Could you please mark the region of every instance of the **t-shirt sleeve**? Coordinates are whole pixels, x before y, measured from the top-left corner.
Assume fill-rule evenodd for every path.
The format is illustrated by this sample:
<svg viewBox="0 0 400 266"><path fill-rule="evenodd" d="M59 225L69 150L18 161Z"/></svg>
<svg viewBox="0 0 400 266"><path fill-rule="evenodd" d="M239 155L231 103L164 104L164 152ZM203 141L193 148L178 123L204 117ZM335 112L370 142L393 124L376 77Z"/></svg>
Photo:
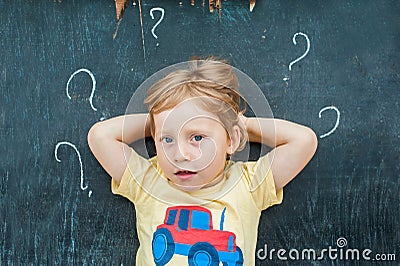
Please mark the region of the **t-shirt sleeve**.
<svg viewBox="0 0 400 266"><path fill-rule="evenodd" d="M249 162L245 163L245 170L246 174L249 184L251 193L254 201L257 206L260 210L264 210L273 205L282 203L283 198L283 189L276 191L275 184L270 164L269 154L266 154L254 162Z"/></svg>
<svg viewBox="0 0 400 266"><path fill-rule="evenodd" d="M113 179L112 179L111 183L111 187L112 193L128 198L132 202L136 202L136 197L138 193L138 190L145 174L152 165L151 165L150 161L144 158L137 153L131 148L131 155L127 164L127 166L124 172L120 184Z"/></svg>

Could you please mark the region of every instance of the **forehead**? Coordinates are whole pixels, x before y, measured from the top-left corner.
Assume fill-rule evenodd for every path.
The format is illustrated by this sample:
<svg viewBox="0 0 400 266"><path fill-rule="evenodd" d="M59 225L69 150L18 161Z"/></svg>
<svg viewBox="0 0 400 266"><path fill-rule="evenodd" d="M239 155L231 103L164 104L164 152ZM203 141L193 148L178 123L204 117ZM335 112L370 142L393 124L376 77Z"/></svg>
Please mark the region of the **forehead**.
<svg viewBox="0 0 400 266"><path fill-rule="evenodd" d="M154 120L156 131L164 131L166 130L180 128L184 126L198 127L201 128L211 127L216 124L221 124L220 120L217 115L212 112L204 110L204 108L201 108L194 98L183 102L171 109L169 109L158 114L154 114Z"/></svg>

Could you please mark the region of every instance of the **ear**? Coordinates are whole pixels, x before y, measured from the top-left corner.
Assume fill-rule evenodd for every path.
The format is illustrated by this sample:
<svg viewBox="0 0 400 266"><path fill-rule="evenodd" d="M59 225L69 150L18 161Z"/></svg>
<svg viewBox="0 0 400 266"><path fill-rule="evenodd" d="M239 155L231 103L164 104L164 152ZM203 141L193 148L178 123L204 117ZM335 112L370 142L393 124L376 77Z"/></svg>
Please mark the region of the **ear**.
<svg viewBox="0 0 400 266"><path fill-rule="evenodd" d="M236 124L232 129L231 133L228 136L228 144L227 151L226 151L228 155L232 155L238 148L240 144L240 130L238 126Z"/></svg>

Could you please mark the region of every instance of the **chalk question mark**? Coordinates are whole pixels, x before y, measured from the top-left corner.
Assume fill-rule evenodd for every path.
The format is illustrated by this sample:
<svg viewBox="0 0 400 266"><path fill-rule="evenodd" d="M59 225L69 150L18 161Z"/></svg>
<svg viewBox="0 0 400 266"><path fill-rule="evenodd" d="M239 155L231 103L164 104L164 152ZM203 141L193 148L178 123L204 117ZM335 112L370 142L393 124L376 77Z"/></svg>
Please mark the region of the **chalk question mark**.
<svg viewBox="0 0 400 266"><path fill-rule="evenodd" d="M319 118L321 118L322 112L326 111L327 110L332 110L336 111L337 115L337 119L334 128L333 128L328 132L320 136L321 139L326 137L330 135L336 130L339 125L340 117L340 112L337 107L333 106L327 106L323 108L322 108L319 113Z"/></svg>
<svg viewBox="0 0 400 266"><path fill-rule="evenodd" d="M66 93L68 98L71 100L71 97L69 93L69 85L71 81L77 73L84 72L86 73L91 77L92 81L92 90L89 99L90 104L91 108L95 111L97 111L97 108L94 107L92 102L96 87L96 82L95 78L93 74L90 70L84 68L80 68L82 69L79 69L72 74L68 80L66 88Z"/></svg>
<svg viewBox="0 0 400 266"><path fill-rule="evenodd" d="M301 32L295 33L292 40L294 45L297 45L296 38L296 37L300 35L306 38L307 44L307 48L304 54L299 57L291 62L290 61L289 68L290 72L291 70L293 65L301 60L309 53L310 47L310 41L307 35Z"/></svg>
<svg viewBox="0 0 400 266"><path fill-rule="evenodd" d="M165 13L164 9L159 7L155 7L150 10L150 15L153 20L155 19L154 16L153 12L156 11L157 11L161 12L161 16L159 20L157 22L153 27L151 30L151 32L154 38L157 39L158 39L158 36L154 33L156 32L154 32L158 25L160 24L164 17L164 13ZM158 46L159 46L159 43L155 44Z"/></svg>
<svg viewBox="0 0 400 266"><path fill-rule="evenodd" d="M83 164L81 158L81 156L78 150L75 145L71 143L66 141L63 141L58 143L57 142L54 153L56 161L58 162L62 162L61 161L58 157L58 149L60 145L66 145L72 147L75 151L78 157L80 166L80 187L82 191L86 190L88 188L87 184L85 187L83 183L84 183ZM88 196L91 197L92 193L92 190L89 190Z"/></svg>

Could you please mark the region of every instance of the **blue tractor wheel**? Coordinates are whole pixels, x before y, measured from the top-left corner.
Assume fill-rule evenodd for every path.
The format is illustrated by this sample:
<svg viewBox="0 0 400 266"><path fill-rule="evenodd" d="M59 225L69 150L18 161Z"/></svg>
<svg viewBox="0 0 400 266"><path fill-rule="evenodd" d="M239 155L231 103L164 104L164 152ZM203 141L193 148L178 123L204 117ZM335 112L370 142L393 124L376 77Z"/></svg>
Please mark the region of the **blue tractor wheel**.
<svg viewBox="0 0 400 266"><path fill-rule="evenodd" d="M175 244L171 234L169 230L164 228L159 228L153 235L152 246L152 250L154 261L157 266L162 266L168 263L171 259L174 253L175 249Z"/></svg>
<svg viewBox="0 0 400 266"><path fill-rule="evenodd" d="M239 257L235 264L235 266L242 266L244 262L243 255L243 254L240 248L238 247L236 247L236 251L238 252ZM224 262L223 263L224 266L228 266L228 263Z"/></svg>
<svg viewBox="0 0 400 266"><path fill-rule="evenodd" d="M206 242L199 242L192 246L188 254L188 262L189 266L218 266L219 264L219 258L218 253L214 247L210 244Z"/></svg>

